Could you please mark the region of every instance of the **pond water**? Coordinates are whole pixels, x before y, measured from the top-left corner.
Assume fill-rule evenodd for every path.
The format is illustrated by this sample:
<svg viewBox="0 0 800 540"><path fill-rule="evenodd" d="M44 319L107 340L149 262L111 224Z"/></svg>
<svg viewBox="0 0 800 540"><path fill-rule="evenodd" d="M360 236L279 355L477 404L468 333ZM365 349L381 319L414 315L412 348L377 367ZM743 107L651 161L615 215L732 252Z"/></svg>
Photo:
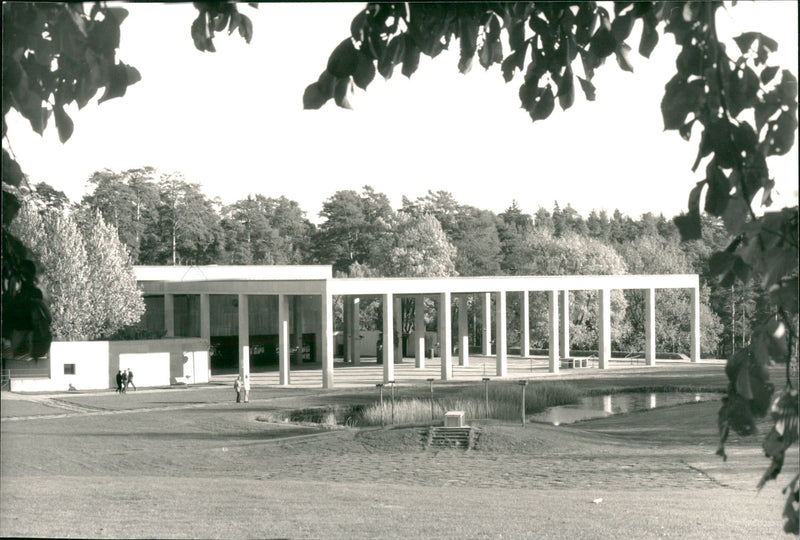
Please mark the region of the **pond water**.
<svg viewBox="0 0 800 540"><path fill-rule="evenodd" d="M552 407L543 412L528 416L529 421L548 423L555 425L575 423L579 421L610 416L617 414L687 403L720 399L721 394L705 392L696 393L690 392L657 392L655 393L625 393L589 396L583 398L577 404Z"/></svg>

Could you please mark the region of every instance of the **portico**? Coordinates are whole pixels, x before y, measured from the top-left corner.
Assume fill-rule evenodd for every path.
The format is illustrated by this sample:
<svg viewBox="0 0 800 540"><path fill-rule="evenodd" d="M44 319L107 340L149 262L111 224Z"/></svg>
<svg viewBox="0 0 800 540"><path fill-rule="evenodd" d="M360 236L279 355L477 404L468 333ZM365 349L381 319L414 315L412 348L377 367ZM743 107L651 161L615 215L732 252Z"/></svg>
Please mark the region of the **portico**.
<svg viewBox="0 0 800 540"><path fill-rule="evenodd" d="M426 347L424 310L425 299L434 300L437 306L437 331L442 380L452 380L454 348L458 354L457 366L469 366L468 304L471 300L481 319L482 352L486 357L492 355L491 343L494 336L495 376L507 376L508 340L507 316L509 295L520 295L520 357L528 357L530 353L530 293L545 293L548 300L546 317L548 332L548 371L559 372L561 359L569 355L569 291L598 291L598 367L608 369L611 356L611 290L638 289L645 291L645 364L655 366L655 289L689 289L691 293L691 362L699 362L699 281L697 275L520 276L421 278L333 278L331 266L214 266L192 267L135 267L136 277L145 296L163 296L163 328L169 337L176 333L175 296L198 295L199 337L210 340L215 330L233 321L221 321L212 301L216 294L235 299L238 370L240 374L250 373L251 337L254 333L276 335L280 385L291 385L291 350L304 354L302 336L310 335L314 344L309 353L322 367L322 388L334 388L334 302L342 299L343 353L346 361L359 364L359 308L364 298L378 298L381 304L383 347L382 381L394 380L394 359L403 354L400 304L403 298L413 300L415 307L413 338L415 368L424 368Z"/></svg>

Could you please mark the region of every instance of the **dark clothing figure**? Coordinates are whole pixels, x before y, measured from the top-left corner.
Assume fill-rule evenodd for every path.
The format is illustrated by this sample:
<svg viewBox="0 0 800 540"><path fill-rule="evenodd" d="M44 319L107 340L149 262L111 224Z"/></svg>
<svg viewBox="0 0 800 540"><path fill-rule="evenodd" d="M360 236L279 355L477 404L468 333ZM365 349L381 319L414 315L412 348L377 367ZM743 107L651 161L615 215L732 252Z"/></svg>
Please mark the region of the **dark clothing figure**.
<svg viewBox="0 0 800 540"><path fill-rule="evenodd" d="M125 384L125 389L126 391L128 386L132 386L134 390L136 390L136 386L133 382L133 372L129 369L127 369L125 379L126 383Z"/></svg>
<svg viewBox="0 0 800 540"><path fill-rule="evenodd" d="M123 389L123 377L122 372L123 371L119 370L116 376L116 382L117 386L116 391L118 393L122 393Z"/></svg>
<svg viewBox="0 0 800 540"><path fill-rule="evenodd" d="M234 383L234 387L236 394L236 403L240 403L241 401L243 389L243 383L241 379L238 376Z"/></svg>

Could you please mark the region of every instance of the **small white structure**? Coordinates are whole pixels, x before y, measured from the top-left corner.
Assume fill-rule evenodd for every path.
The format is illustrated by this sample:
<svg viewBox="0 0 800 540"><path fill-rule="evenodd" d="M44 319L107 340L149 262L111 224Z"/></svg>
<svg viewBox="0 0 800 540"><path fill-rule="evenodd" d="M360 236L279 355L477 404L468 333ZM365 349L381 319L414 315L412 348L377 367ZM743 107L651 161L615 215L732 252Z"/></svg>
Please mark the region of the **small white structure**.
<svg viewBox="0 0 800 540"><path fill-rule="evenodd" d="M52 342L48 358L29 362L35 368L15 368L21 376L14 376L15 369L11 367L10 390L16 392L55 391L67 391L71 384L77 390L107 389L116 387L115 377L118 371L129 369L134 373L133 381L136 387L163 386L179 383L205 383L209 381L208 342L194 337L156 340L77 342Z"/></svg>
<svg viewBox="0 0 800 540"><path fill-rule="evenodd" d="M443 427L465 427L465 411L447 411L444 416Z"/></svg>

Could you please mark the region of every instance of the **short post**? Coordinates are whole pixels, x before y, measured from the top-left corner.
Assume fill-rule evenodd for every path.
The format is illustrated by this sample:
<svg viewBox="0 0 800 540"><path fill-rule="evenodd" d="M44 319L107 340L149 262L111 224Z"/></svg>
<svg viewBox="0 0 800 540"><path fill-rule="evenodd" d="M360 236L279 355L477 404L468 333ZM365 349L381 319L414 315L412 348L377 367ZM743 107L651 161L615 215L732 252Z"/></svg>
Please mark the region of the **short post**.
<svg viewBox="0 0 800 540"><path fill-rule="evenodd" d="M521 413L521 420L523 427L525 424L525 389L527 384L527 380L518 381L522 388Z"/></svg>
<svg viewBox="0 0 800 540"><path fill-rule="evenodd" d="M380 402L381 422L381 426L384 427L385 425L384 421L383 394L383 390L384 384L380 383L375 386L379 388Z"/></svg>
<svg viewBox="0 0 800 540"><path fill-rule="evenodd" d="M395 397L394 392L395 386L395 382L393 379L392 381L388 381L391 386L391 424L394 425L395 415Z"/></svg>
<svg viewBox="0 0 800 540"><path fill-rule="evenodd" d="M489 384L490 378L484 377L482 380L484 381L485 387L485 405L486 417L488 420L489 416Z"/></svg>
<svg viewBox="0 0 800 540"><path fill-rule="evenodd" d="M429 382L430 390L430 398L431 418L432 423L434 419L434 413L433 392L433 383L434 379L432 378L428 378L427 381Z"/></svg>

